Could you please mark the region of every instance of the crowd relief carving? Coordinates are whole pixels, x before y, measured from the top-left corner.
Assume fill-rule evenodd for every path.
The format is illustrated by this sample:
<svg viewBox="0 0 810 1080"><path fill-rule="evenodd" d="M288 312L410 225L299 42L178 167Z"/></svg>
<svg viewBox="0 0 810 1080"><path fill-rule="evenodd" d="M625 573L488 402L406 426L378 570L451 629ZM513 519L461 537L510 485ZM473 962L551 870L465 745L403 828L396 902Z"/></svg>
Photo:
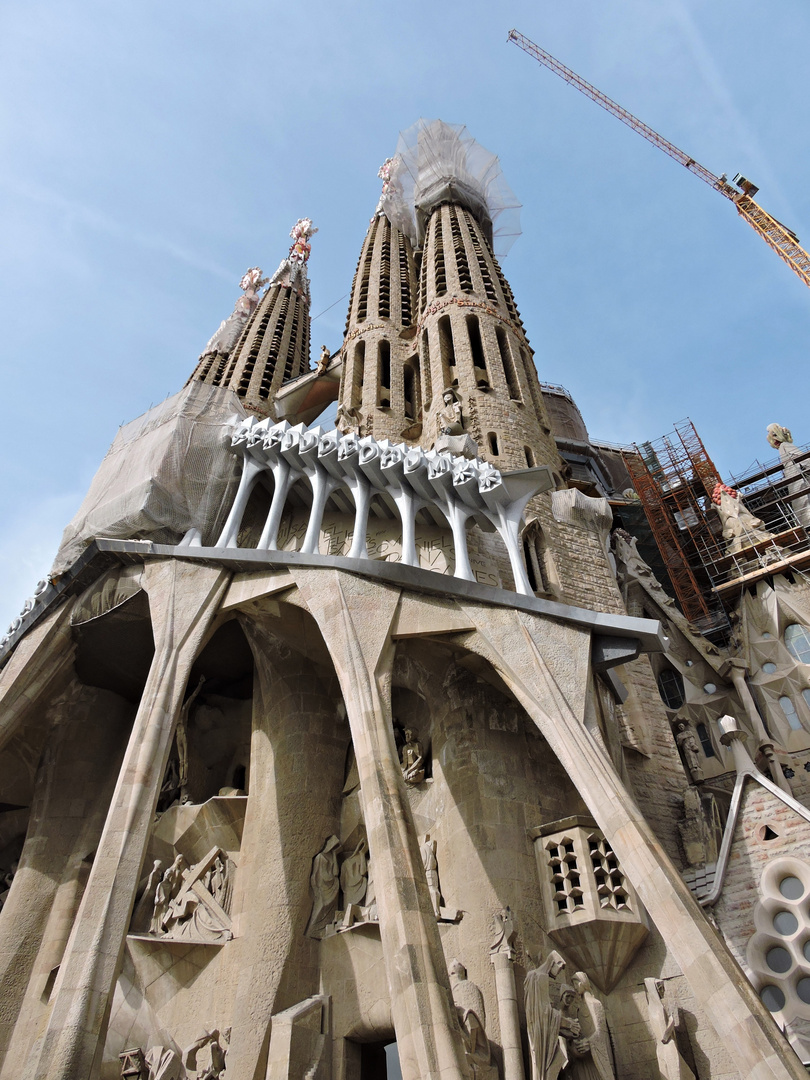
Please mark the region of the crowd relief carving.
<svg viewBox="0 0 810 1080"><path fill-rule="evenodd" d="M416 544L416 514L425 507L449 527L453 540L456 578L475 581L467 546L467 523L471 518L487 530L496 529L507 549L517 593L533 595L523 561L519 532L524 508L534 493L554 487L551 472L546 466L503 474L488 462L389 442L314 427L310 429L248 417L233 430L230 448L243 456L243 470L236 496L216 548L235 548L249 497L262 472L271 474L273 495L268 515L256 546L258 550L276 550L290 486L300 480L312 489L312 503L300 552L318 554L324 515L328 500L339 487L349 491L356 510L349 558L369 559L367 537L372 495L384 492L399 515L400 561L407 566L419 566Z"/></svg>
<svg viewBox="0 0 810 1080"><path fill-rule="evenodd" d="M226 1070L226 1057L229 1047L231 1028L225 1028L220 1032L217 1028L210 1032L204 1029L194 1043L179 1056L176 1050L162 1046L154 1046L145 1053L141 1047L132 1047L119 1054L122 1080L218 1080Z"/></svg>
<svg viewBox="0 0 810 1080"><path fill-rule="evenodd" d="M205 944L220 944L233 938L230 915L233 864L228 855L218 847L213 847L205 857L193 866L189 866L182 854L177 855L165 872L157 859L147 881L147 892L154 886L149 935L168 941L184 941Z"/></svg>
<svg viewBox="0 0 810 1080"><path fill-rule="evenodd" d="M313 907L306 930L306 935L319 939L348 929L359 924L374 923L378 921L376 898L367 840L364 835L340 862L342 847L337 837L330 835L314 859L310 880L310 886L313 898Z"/></svg>

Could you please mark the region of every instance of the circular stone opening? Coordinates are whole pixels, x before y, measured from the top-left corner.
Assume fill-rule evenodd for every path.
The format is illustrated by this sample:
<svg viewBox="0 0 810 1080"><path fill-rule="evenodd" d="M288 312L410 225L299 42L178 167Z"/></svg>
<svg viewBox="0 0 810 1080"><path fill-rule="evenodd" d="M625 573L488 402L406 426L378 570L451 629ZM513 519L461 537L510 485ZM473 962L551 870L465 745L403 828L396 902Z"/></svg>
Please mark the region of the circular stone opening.
<svg viewBox="0 0 810 1080"><path fill-rule="evenodd" d="M773 920L773 925L778 934L785 936L789 936L796 932L798 928L798 920L794 914L783 909L775 914Z"/></svg>
<svg viewBox="0 0 810 1080"><path fill-rule="evenodd" d="M778 1012L785 1006L785 995L779 987L772 985L766 985L760 992L761 999L766 1008L771 1012Z"/></svg>
<svg viewBox="0 0 810 1080"><path fill-rule="evenodd" d="M771 674L776 672L776 665L772 662L767 662L762 665L762 669L763 673Z"/></svg>
<svg viewBox="0 0 810 1080"><path fill-rule="evenodd" d="M769 968L776 973L783 974L789 970L792 964L792 959L790 954L784 947L774 947L769 949L766 955L766 962Z"/></svg>
<svg viewBox="0 0 810 1080"><path fill-rule="evenodd" d="M717 690L715 683L708 682L704 685L703 689L706 694L714 694Z"/></svg>
<svg viewBox="0 0 810 1080"><path fill-rule="evenodd" d="M810 977L804 977L798 981L796 988L797 994L802 1002L810 1005Z"/></svg>
<svg viewBox="0 0 810 1080"><path fill-rule="evenodd" d="M803 895L805 890L801 880L791 874L782 879L779 885L779 890L782 896L790 900L799 900Z"/></svg>

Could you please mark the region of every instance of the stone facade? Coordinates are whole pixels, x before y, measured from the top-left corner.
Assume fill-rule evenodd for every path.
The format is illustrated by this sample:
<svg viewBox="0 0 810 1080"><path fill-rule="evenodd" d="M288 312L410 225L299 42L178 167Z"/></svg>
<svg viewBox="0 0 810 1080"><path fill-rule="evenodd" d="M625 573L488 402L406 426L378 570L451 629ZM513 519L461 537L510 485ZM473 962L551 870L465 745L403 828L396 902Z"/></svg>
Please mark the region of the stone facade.
<svg viewBox="0 0 810 1080"><path fill-rule="evenodd" d="M42 587L0 646L0 1079L379 1080L392 1047L403 1080L646 1080L653 1075L728 1080L805 1077L805 895L810 893L810 811L805 810L810 703L804 701L804 638L806 590L777 575L739 605L739 649L718 650L690 627L614 518L615 492L598 487L611 468L580 420L564 435L552 430L526 333L492 247L494 208L473 175L462 133L441 123L425 131L452 163L431 186L421 172L408 223L394 166L362 247L341 351L309 372L306 258L312 223L303 218L291 254L268 284L255 271L244 304L216 333L191 379L240 407L220 464L239 467L207 521L150 533L148 521L82 539L83 552ZM313 389L339 398L337 430L307 429L294 414L313 412ZM782 908L798 920L795 931L767 924ZM578 456L601 471L573 476ZM744 732L759 764L744 755ZM776 971L778 947L791 963Z"/></svg>

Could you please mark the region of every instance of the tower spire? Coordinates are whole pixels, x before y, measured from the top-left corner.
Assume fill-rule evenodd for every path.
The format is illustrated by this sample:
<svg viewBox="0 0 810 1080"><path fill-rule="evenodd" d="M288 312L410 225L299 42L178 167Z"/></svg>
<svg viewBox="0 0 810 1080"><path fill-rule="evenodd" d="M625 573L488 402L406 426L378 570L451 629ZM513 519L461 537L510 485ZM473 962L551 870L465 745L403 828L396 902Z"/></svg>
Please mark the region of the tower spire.
<svg viewBox="0 0 810 1080"><path fill-rule="evenodd" d="M263 417L274 416L273 401L276 392L283 383L302 374L309 369L310 326L310 288L306 265L311 251L310 237L317 231L310 218L302 218L295 223L290 234L293 241L288 254L270 280L262 278L260 268L251 268L239 284L246 294L238 300L231 317L223 322L206 347L190 379L231 388L239 395L246 410ZM266 292L260 297L259 290L266 285Z"/></svg>

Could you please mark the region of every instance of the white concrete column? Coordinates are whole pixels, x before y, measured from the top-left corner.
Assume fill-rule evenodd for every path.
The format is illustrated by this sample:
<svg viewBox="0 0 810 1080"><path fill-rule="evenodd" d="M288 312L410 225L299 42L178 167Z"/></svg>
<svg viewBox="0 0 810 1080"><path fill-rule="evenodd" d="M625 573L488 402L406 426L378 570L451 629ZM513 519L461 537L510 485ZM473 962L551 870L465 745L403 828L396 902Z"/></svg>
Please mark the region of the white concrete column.
<svg viewBox="0 0 810 1080"><path fill-rule="evenodd" d="M27 1080L88 1080L98 1074L112 999L152 821L189 673L231 576L223 570L175 560L159 560L146 564L142 582L149 595L155 641L155 653L79 912L62 961L53 996L53 1005L45 1030L36 1041L22 1075Z"/></svg>

